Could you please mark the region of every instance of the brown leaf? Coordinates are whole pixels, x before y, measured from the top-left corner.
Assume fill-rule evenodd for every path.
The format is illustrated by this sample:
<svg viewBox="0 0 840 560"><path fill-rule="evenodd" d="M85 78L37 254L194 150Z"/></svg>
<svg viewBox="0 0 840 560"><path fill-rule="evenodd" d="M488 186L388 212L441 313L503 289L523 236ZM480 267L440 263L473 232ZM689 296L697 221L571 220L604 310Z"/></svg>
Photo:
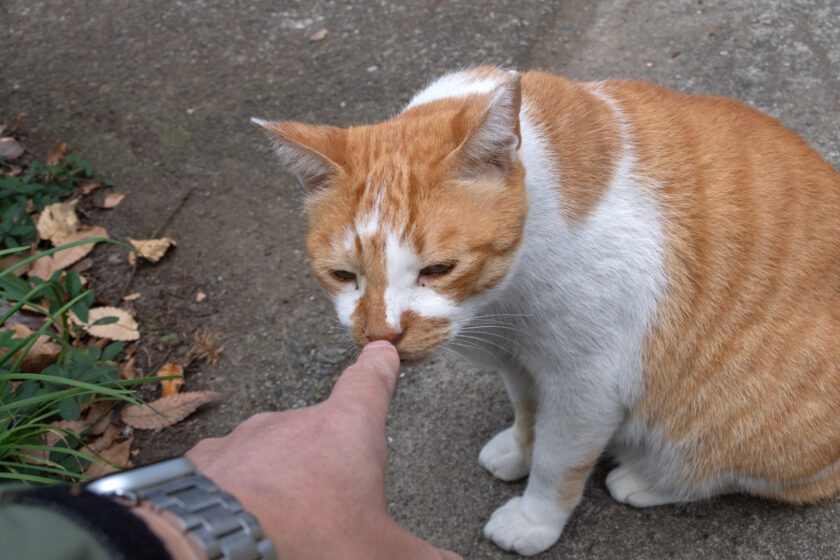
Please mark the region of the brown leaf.
<svg viewBox="0 0 840 560"><path fill-rule="evenodd" d="M144 240L136 240L128 238L129 243L139 252L141 256L153 262L157 262L165 253L170 246L177 245L173 239L167 238ZM136 254L133 252L129 254L129 262L133 267L136 262Z"/></svg>
<svg viewBox="0 0 840 560"><path fill-rule="evenodd" d="M310 35L308 40L313 41L318 41L323 40L326 36L328 32L327 28L323 28Z"/></svg>
<svg viewBox="0 0 840 560"><path fill-rule="evenodd" d="M131 446L134 438L133 436L120 443L115 444L100 452L100 456L104 459L125 467L131 466L130 456ZM84 474L94 479L119 470L109 464L102 461L97 461L85 470ZM87 454L92 455L88 450L81 450Z"/></svg>
<svg viewBox="0 0 840 560"><path fill-rule="evenodd" d="M21 156L24 152L24 147L15 139L11 137L0 138L0 156L8 160L13 160Z"/></svg>
<svg viewBox="0 0 840 560"><path fill-rule="evenodd" d="M28 116L28 112L19 112L14 118L12 124L12 129L19 129L24 119Z"/></svg>
<svg viewBox="0 0 840 560"><path fill-rule="evenodd" d="M125 198L126 194L117 192L108 194L104 199L102 207L108 209L116 207L121 201Z"/></svg>
<svg viewBox="0 0 840 560"><path fill-rule="evenodd" d="M178 393L179 389L183 386L184 382L183 375L184 375L183 368L177 364L170 363L165 365L158 371L157 376L161 377L174 376L180 376L180 378L160 381L162 389L162 397L172 396Z"/></svg>
<svg viewBox="0 0 840 560"><path fill-rule="evenodd" d="M71 319L77 324L81 325L85 331L94 336L119 341L126 341L137 340L139 337L139 330L136 322L130 314L123 310L118 308L105 306L90 309L88 313L88 319L87 323L81 322L76 315L70 312ZM97 321L108 317L117 317L117 322L95 325Z"/></svg>
<svg viewBox="0 0 840 560"><path fill-rule="evenodd" d="M111 424L112 410L114 403L109 401L100 401L92 404L89 408L87 413L87 417L92 422L91 427L91 433L95 435L101 435Z"/></svg>
<svg viewBox="0 0 840 560"><path fill-rule="evenodd" d="M103 185L97 181L92 181L85 184L80 187L80 191L82 195L88 195L101 187Z"/></svg>
<svg viewBox="0 0 840 560"><path fill-rule="evenodd" d="M0 269L6 270L16 265L30 256L31 255L26 254L22 255L14 254L0 258ZM24 265L14 270L12 274L20 277L27 273L31 267L32 263Z"/></svg>
<svg viewBox="0 0 840 560"><path fill-rule="evenodd" d="M133 301L137 299L142 295L138 292L134 292L136 293L129 294L121 298L125 301Z"/></svg>
<svg viewBox="0 0 840 560"><path fill-rule="evenodd" d="M42 257L35 261L29 272L29 276L35 276L45 280L49 279L54 272L64 269L80 260L92 251L95 243L87 243L63 250L57 252L50 256ZM100 237L108 237L107 231L102 226L94 226L92 227L86 227L80 231L75 232L64 238L63 242L67 243Z"/></svg>
<svg viewBox="0 0 840 560"><path fill-rule="evenodd" d="M64 158L65 154L67 150L67 145L64 141L60 141L51 149L47 157L46 162L47 165L56 165L60 163Z"/></svg>
<svg viewBox="0 0 840 560"><path fill-rule="evenodd" d="M157 429L172 425L182 420L191 414L200 406L206 403L218 401L224 397L221 393L210 391L198 391L182 393L161 398L142 407L134 405L124 408L122 414L122 420L128 425L138 429Z"/></svg>
<svg viewBox="0 0 840 560"><path fill-rule="evenodd" d="M75 212L75 204L68 202L60 202L46 206L40 215L36 227L40 238L51 240L55 246L62 244L67 237L79 229L80 224Z"/></svg>
<svg viewBox="0 0 840 560"><path fill-rule="evenodd" d="M32 346L27 352L22 361L20 366L23 371L34 373L39 373L45 368L55 362L56 359L61 350L61 345L55 342L48 335L40 335ZM20 339L24 339L30 336L33 331L24 324L18 323L11 325L6 325L12 327L15 333L15 338ZM16 360L22 350L16 353L14 357ZM1 353L7 353L5 349Z"/></svg>
<svg viewBox="0 0 840 560"><path fill-rule="evenodd" d="M119 369L119 378L125 380L135 379L135 371L134 364L137 356L132 356L131 358L124 362L120 364Z"/></svg>
<svg viewBox="0 0 840 560"><path fill-rule="evenodd" d="M205 328L195 330L193 344L187 353L187 359L193 360L196 359L202 359L208 364L215 365L220 359L224 347L215 348L215 344L220 334L213 332Z"/></svg>
<svg viewBox="0 0 840 560"><path fill-rule="evenodd" d="M114 441L122 432L125 426L121 424L114 424L109 422L102 435L95 440L90 444L94 451L99 452L111 446Z"/></svg>

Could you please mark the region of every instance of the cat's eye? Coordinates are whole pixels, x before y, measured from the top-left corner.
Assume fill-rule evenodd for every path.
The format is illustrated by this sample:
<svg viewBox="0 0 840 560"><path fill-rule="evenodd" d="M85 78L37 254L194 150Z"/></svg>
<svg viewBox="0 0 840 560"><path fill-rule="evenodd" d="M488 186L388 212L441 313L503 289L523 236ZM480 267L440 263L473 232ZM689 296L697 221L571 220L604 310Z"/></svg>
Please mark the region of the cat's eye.
<svg viewBox="0 0 840 560"><path fill-rule="evenodd" d="M332 270L332 275L337 279L344 282L354 281L356 279L356 275L352 272L341 270Z"/></svg>
<svg viewBox="0 0 840 560"><path fill-rule="evenodd" d="M448 273L454 268L455 264L436 264L423 268L420 272L420 276L440 276L444 275Z"/></svg>

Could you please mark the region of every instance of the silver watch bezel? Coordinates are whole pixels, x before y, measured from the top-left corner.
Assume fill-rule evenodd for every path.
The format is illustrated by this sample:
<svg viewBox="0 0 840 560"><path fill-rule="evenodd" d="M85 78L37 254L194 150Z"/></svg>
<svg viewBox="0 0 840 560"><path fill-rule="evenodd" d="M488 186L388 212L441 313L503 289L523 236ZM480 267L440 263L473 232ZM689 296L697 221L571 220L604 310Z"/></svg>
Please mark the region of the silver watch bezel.
<svg viewBox="0 0 840 560"><path fill-rule="evenodd" d="M192 461L185 457L179 457L150 465L106 476L86 485L88 491L101 495L114 495L136 499L138 491L194 474L198 472Z"/></svg>

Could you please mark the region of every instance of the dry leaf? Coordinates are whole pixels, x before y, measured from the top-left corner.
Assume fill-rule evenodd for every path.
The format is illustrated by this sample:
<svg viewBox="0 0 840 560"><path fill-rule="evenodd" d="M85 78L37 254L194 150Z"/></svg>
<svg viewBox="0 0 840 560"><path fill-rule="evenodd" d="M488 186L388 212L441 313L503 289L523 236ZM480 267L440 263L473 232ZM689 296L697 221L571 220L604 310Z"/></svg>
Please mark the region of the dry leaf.
<svg viewBox="0 0 840 560"><path fill-rule="evenodd" d="M93 263L92 259L88 258L84 258L77 263L72 266L72 270L78 273L83 272L88 270L92 267Z"/></svg>
<svg viewBox="0 0 840 560"><path fill-rule="evenodd" d="M133 301L137 299L141 296L141 293L137 292L135 293L129 294L121 298L125 301Z"/></svg>
<svg viewBox="0 0 840 560"><path fill-rule="evenodd" d="M150 403L146 406L131 405L123 409L122 420L128 425L137 429L157 429L172 425L182 420L191 414L200 406L207 403L222 400L223 394L211 391L199 391L197 392L187 392L161 398Z"/></svg>
<svg viewBox="0 0 840 560"><path fill-rule="evenodd" d="M78 230L80 224L75 212L75 204L68 202L60 202L46 206L40 216L38 220L36 228L41 239L49 239L56 246L62 244L67 237Z"/></svg>
<svg viewBox="0 0 840 560"><path fill-rule="evenodd" d="M29 257L30 255L26 254L22 255L14 254L12 255L8 255L0 259L0 269L7 270ZM12 274L20 277L27 273L31 267L32 263L24 265L14 270Z"/></svg>
<svg viewBox="0 0 840 560"><path fill-rule="evenodd" d="M0 138L0 156L8 160L13 160L21 156L24 152L24 147L15 139L11 137Z"/></svg>
<svg viewBox="0 0 840 560"><path fill-rule="evenodd" d="M205 328L197 330L194 334L194 341L192 346L187 353L187 359L193 360L196 359L202 359L208 364L214 365L218 362L225 347L216 348L215 345L220 333L215 333Z"/></svg>
<svg viewBox="0 0 840 560"><path fill-rule="evenodd" d="M116 207L125 197L127 194L118 192L109 194L105 197L103 202L102 207L108 209Z"/></svg>
<svg viewBox="0 0 840 560"><path fill-rule="evenodd" d="M196 294L195 298L195 302L201 303L205 298L206 300L207 294L205 293L200 291Z"/></svg>
<svg viewBox="0 0 840 560"><path fill-rule="evenodd" d="M101 187L103 185L97 181L92 181L85 184L80 187L80 191L82 195L88 195Z"/></svg>
<svg viewBox="0 0 840 560"><path fill-rule="evenodd" d="M70 313L71 319L77 324L81 325L85 331L94 336L119 341L123 341L138 340L139 334L137 323L130 314L119 308L107 307L99 307L90 309L88 313L88 322L83 324L74 313ZM96 325L94 323L107 317L117 317L117 322Z"/></svg>
<svg viewBox="0 0 840 560"><path fill-rule="evenodd" d="M180 376L180 378L160 381L162 389L162 396L165 397L177 394L179 390L184 383L183 374L184 376L183 368L177 364L170 363L165 365L158 371L157 376L161 377L172 376Z"/></svg>
<svg viewBox="0 0 840 560"><path fill-rule="evenodd" d="M328 32L327 28L323 28L312 34L309 38L310 41L318 41L323 40L326 36Z"/></svg>
<svg viewBox="0 0 840 560"><path fill-rule="evenodd" d="M132 356L131 358L119 365L119 378L123 380L129 380L135 378L135 371L134 364L137 356Z"/></svg>
<svg viewBox="0 0 840 560"><path fill-rule="evenodd" d="M131 245L139 252L141 256L153 262L157 262L165 253L170 246L175 246L176 242L172 239L168 238L145 240L136 240L127 238ZM136 254L133 252L129 254L129 262L133 267L136 263Z"/></svg>
<svg viewBox="0 0 840 560"><path fill-rule="evenodd" d="M29 272L29 276L35 276L45 280L49 279L56 271L65 269L83 258L92 251L95 243L89 243L80 245L64 250L59 251L50 256L43 257L35 261ZM94 226L85 228L69 235L62 242L69 243L86 239L90 239L100 237L108 237L107 231L102 226Z"/></svg>
<svg viewBox="0 0 840 560"><path fill-rule="evenodd" d="M95 435L100 435L112 424L111 422L112 410L114 403L107 401L102 401L91 404L87 413L87 418L91 420L92 423L90 432Z"/></svg>
<svg viewBox="0 0 840 560"><path fill-rule="evenodd" d="M125 467L131 466L130 457L130 450L133 439L133 436L120 443L116 444L100 452L100 456L104 459ZM119 470L107 463L99 461L92 464L83 474L92 478L97 478ZM82 450L91 456L92 453Z"/></svg>
<svg viewBox="0 0 840 560"><path fill-rule="evenodd" d="M86 418L81 418L73 421L59 421L49 424L56 429L52 429L42 436L42 444L48 446L54 446L63 440L72 439L72 442L68 442L68 446L75 448L75 439L70 436L61 429L73 431L77 436L91 425ZM49 450L26 450L21 452L33 459L26 462L35 463L41 463L46 462L49 458Z"/></svg>
<svg viewBox="0 0 840 560"><path fill-rule="evenodd" d="M24 357L20 366L21 370L32 373L39 373L45 368L55 362L61 350L61 345L55 342L48 335L40 335ZM24 324L18 323L11 325L15 333L16 338L22 339L30 336L33 331ZM20 355L20 351L15 356L15 360Z"/></svg>
<svg viewBox="0 0 840 560"><path fill-rule="evenodd" d="M124 426L121 424L117 424L109 423L100 437L99 437L90 444L94 451L99 452L110 447L116 438L122 433Z"/></svg>
<svg viewBox="0 0 840 560"><path fill-rule="evenodd" d="M67 145L64 141L60 141L51 149L47 157L46 162L47 165L56 165L60 163L64 158L65 154L67 150Z"/></svg>

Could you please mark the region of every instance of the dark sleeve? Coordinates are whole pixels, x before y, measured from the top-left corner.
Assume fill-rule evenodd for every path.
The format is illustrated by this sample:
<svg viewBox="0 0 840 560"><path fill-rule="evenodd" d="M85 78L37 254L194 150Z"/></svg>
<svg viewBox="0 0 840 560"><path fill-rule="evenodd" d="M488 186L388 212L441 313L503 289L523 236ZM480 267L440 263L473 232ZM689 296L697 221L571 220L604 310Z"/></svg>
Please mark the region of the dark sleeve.
<svg viewBox="0 0 840 560"><path fill-rule="evenodd" d="M37 488L8 487L0 487L0 553L3 558L20 558L44 560L106 560L110 559L141 560L172 560L161 542L142 520L131 513L130 509L109 499L73 486L61 486Z"/></svg>

